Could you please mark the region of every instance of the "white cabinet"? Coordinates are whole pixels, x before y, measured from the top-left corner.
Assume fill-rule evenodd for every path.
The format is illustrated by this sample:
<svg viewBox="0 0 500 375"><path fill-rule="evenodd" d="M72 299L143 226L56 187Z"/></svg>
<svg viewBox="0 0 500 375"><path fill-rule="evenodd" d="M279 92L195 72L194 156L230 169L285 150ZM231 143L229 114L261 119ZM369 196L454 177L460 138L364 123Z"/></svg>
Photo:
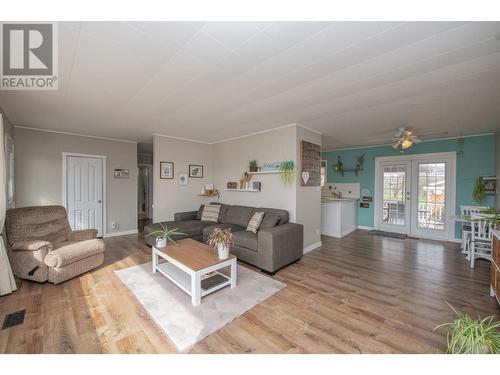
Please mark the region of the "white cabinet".
<svg viewBox="0 0 500 375"><path fill-rule="evenodd" d="M357 199L331 199L329 200L322 200L321 208L322 212L322 234L335 237L340 238L354 231L357 227Z"/></svg>

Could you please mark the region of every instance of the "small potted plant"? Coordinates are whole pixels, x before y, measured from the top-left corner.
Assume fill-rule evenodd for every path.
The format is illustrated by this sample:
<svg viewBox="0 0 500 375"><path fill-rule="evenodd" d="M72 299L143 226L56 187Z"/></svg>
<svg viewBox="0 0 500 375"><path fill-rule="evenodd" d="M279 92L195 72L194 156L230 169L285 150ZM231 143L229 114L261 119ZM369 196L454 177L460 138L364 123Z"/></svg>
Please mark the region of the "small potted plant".
<svg viewBox="0 0 500 375"><path fill-rule="evenodd" d="M229 248L234 242L234 237L231 231L231 228L223 229L216 227L210 234L208 240L208 245L213 248L217 248L218 252L219 259L227 259L229 256Z"/></svg>
<svg viewBox="0 0 500 375"><path fill-rule="evenodd" d="M249 163L249 171L252 172L257 172L258 170L257 161L255 160L251 160Z"/></svg>
<svg viewBox="0 0 500 375"><path fill-rule="evenodd" d="M457 317L453 322L443 324L435 328L436 329L444 326L448 326L447 341L448 348L447 353L450 354L500 354L500 321L494 321L494 316L490 316L482 319L481 318L475 319L466 314L458 312L455 308L448 304L452 310L456 313Z"/></svg>
<svg viewBox="0 0 500 375"><path fill-rule="evenodd" d="M185 235L185 233L180 232L179 233L178 228L172 229L169 230L165 224L164 226L161 222L160 225L162 229L151 232L146 235L149 236L155 236L156 242L156 247L164 247L166 246L168 241L171 242L175 244L176 243L172 236L177 235L175 236Z"/></svg>

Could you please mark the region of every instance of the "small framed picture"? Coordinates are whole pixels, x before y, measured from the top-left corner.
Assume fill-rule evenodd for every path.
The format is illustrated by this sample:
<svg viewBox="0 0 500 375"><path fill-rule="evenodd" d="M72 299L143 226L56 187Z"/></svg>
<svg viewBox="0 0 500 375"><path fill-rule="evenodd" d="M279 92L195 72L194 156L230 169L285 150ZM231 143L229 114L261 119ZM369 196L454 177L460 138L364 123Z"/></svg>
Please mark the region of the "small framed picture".
<svg viewBox="0 0 500 375"><path fill-rule="evenodd" d="M254 183L253 181L253 190L257 190L260 191L261 189L261 182L259 182L255 181Z"/></svg>
<svg viewBox="0 0 500 375"><path fill-rule="evenodd" d="M160 164L160 179L173 179L174 177L174 164L173 162L169 162L161 161Z"/></svg>
<svg viewBox="0 0 500 375"><path fill-rule="evenodd" d="M199 165L189 165L189 177L192 178L203 178L203 166Z"/></svg>
<svg viewBox="0 0 500 375"><path fill-rule="evenodd" d="M178 179L179 185L187 185L188 183L188 174L186 173L179 173L178 175Z"/></svg>

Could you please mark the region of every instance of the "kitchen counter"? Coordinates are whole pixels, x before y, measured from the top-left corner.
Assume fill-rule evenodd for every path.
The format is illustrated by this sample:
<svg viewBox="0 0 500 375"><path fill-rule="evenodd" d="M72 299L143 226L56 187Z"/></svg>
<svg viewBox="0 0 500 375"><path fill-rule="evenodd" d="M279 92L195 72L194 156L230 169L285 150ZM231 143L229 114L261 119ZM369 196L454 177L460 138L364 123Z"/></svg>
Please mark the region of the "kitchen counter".
<svg viewBox="0 0 500 375"><path fill-rule="evenodd" d="M357 229L357 205L358 199L348 198L344 198L322 197L321 209L322 213L322 234L339 238L341 238Z"/></svg>

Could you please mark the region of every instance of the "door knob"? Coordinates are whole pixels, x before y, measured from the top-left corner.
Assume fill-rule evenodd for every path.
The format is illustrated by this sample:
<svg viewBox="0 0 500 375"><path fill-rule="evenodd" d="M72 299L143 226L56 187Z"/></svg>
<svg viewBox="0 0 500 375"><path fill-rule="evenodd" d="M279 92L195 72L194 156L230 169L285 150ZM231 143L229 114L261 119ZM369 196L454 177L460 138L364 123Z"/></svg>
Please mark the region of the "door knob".
<svg viewBox="0 0 500 375"><path fill-rule="evenodd" d="M102 203L102 201L100 200L98 200L98 203Z"/></svg>

